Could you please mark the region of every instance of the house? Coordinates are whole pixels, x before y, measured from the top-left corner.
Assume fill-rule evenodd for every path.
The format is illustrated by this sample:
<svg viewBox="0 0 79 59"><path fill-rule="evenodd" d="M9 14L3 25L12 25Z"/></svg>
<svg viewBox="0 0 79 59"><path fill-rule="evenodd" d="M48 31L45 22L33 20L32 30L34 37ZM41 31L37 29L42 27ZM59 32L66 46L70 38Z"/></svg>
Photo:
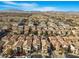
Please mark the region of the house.
<svg viewBox="0 0 79 59"><path fill-rule="evenodd" d="M17 35L12 35L10 39L11 41L16 42L19 36Z"/></svg>
<svg viewBox="0 0 79 59"><path fill-rule="evenodd" d="M25 38L25 35L23 34L19 36L18 39L19 40L23 40L24 42Z"/></svg>
<svg viewBox="0 0 79 59"><path fill-rule="evenodd" d="M31 36L27 36L26 38L27 42L26 48L27 47L26 49L29 53L31 51L32 43L32 37Z"/></svg>
<svg viewBox="0 0 79 59"><path fill-rule="evenodd" d="M34 26L31 27L33 33L36 31L36 27Z"/></svg>
<svg viewBox="0 0 79 59"><path fill-rule="evenodd" d="M12 29L13 33L18 33L18 24L17 23L13 23L12 25Z"/></svg>
<svg viewBox="0 0 79 59"><path fill-rule="evenodd" d="M64 41L62 37L58 36L56 36L57 39L63 46L64 42Z"/></svg>
<svg viewBox="0 0 79 59"><path fill-rule="evenodd" d="M5 36L1 38L1 40L6 42L8 39L8 38L9 37Z"/></svg>
<svg viewBox="0 0 79 59"><path fill-rule="evenodd" d="M13 45L13 49L16 49L18 47L22 47L22 46L24 42L25 36L24 35L20 35L18 38L16 35L15 40L16 40L14 44Z"/></svg>
<svg viewBox="0 0 79 59"><path fill-rule="evenodd" d="M61 37L57 37L58 41L59 41L63 48L67 49L69 44L68 38L64 37L65 38Z"/></svg>
<svg viewBox="0 0 79 59"><path fill-rule="evenodd" d="M64 49L67 49L69 45L69 42L68 37L63 37L64 41L64 44L62 45Z"/></svg>
<svg viewBox="0 0 79 59"><path fill-rule="evenodd" d="M29 28L30 27L25 25L24 28L24 34L28 34Z"/></svg>
<svg viewBox="0 0 79 59"><path fill-rule="evenodd" d="M41 46L40 42L41 44L41 41L38 36L34 35L33 40L33 48L34 46L35 50L39 50Z"/></svg>
<svg viewBox="0 0 79 59"><path fill-rule="evenodd" d="M56 37L52 36L49 37L50 44L51 42L53 46L55 46L57 39Z"/></svg>
<svg viewBox="0 0 79 59"><path fill-rule="evenodd" d="M26 53L28 53L27 48L27 40L25 40L23 44L23 49L24 49Z"/></svg>
<svg viewBox="0 0 79 59"><path fill-rule="evenodd" d="M20 49L23 45L24 41L23 40L19 40L17 41L13 44L12 48L15 49L18 47L20 47Z"/></svg>
<svg viewBox="0 0 79 59"><path fill-rule="evenodd" d="M9 29L9 27L5 25L5 26L2 27L3 30L5 30Z"/></svg>
<svg viewBox="0 0 79 59"><path fill-rule="evenodd" d="M19 25L18 28L18 32L19 34L23 34L24 32L24 26L23 25Z"/></svg>
<svg viewBox="0 0 79 59"><path fill-rule="evenodd" d="M49 46L50 46L48 41L45 39L41 39L42 47L42 52L41 50L42 56L48 56L48 50L47 50Z"/></svg>
<svg viewBox="0 0 79 59"><path fill-rule="evenodd" d="M71 43L70 48L71 50L73 54L74 54L76 50L74 45L72 44Z"/></svg>
<svg viewBox="0 0 79 59"><path fill-rule="evenodd" d="M42 32L40 27L37 27L38 35L39 36L40 36Z"/></svg>
<svg viewBox="0 0 79 59"><path fill-rule="evenodd" d="M6 41L3 46L5 48L9 45L10 41Z"/></svg>

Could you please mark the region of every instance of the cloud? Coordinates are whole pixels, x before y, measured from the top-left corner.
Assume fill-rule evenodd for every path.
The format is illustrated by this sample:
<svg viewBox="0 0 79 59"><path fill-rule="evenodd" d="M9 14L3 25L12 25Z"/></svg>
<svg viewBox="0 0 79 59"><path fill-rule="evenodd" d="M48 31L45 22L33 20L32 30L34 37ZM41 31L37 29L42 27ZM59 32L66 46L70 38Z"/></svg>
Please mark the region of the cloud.
<svg viewBox="0 0 79 59"><path fill-rule="evenodd" d="M39 11L54 11L58 9L56 7L52 7L48 6L49 7L39 7L34 9L34 10Z"/></svg>
<svg viewBox="0 0 79 59"><path fill-rule="evenodd" d="M38 6L38 4L34 3L17 3L10 1L4 1L3 3L10 5L14 5L22 7L31 7Z"/></svg>
<svg viewBox="0 0 79 59"><path fill-rule="evenodd" d="M7 4L8 5L15 5L13 6L20 8L18 7L23 8L28 8L26 7L30 8L38 6L38 4L34 3L18 3L10 1L4 1L3 3Z"/></svg>
<svg viewBox="0 0 79 59"><path fill-rule="evenodd" d="M39 4L33 3L29 4L31 3L24 3L19 6L26 7L37 7L38 5Z"/></svg>
<svg viewBox="0 0 79 59"><path fill-rule="evenodd" d="M9 4L17 4L11 1L5 1L2 3Z"/></svg>
<svg viewBox="0 0 79 59"><path fill-rule="evenodd" d="M56 7L50 6L45 5L47 6L43 6L43 7L36 3L29 3L21 2L23 3L18 3L11 1L5 1L2 3L8 4L3 7L10 8L12 8L13 10L13 8L21 10L30 11L54 11L58 10Z"/></svg>

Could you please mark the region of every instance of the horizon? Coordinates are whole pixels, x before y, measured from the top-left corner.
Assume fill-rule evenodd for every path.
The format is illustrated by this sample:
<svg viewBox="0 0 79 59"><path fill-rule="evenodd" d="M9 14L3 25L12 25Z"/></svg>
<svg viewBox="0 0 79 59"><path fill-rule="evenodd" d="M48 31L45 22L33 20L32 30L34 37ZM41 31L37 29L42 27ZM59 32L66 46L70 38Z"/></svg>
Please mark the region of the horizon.
<svg viewBox="0 0 79 59"><path fill-rule="evenodd" d="M68 11L75 12L79 12L79 7L78 9L79 5L79 1L0 1L0 11L5 10L11 10L9 9L16 10L29 11L60 11L63 12L61 11L66 12L70 12Z"/></svg>

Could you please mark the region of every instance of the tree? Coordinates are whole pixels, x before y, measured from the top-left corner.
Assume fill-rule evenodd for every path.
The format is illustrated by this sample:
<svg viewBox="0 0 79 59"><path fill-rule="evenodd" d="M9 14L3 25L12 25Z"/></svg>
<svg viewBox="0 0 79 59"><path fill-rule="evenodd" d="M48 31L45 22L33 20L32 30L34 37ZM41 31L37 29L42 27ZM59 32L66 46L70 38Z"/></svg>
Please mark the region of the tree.
<svg viewBox="0 0 79 59"><path fill-rule="evenodd" d="M52 52L51 46L50 48L49 46L47 50L49 54L49 56L51 56Z"/></svg>
<svg viewBox="0 0 79 59"><path fill-rule="evenodd" d="M69 53L71 53L71 48L69 44L67 51Z"/></svg>
<svg viewBox="0 0 79 59"><path fill-rule="evenodd" d="M29 28L29 33L27 34L30 34L32 30L30 26Z"/></svg>

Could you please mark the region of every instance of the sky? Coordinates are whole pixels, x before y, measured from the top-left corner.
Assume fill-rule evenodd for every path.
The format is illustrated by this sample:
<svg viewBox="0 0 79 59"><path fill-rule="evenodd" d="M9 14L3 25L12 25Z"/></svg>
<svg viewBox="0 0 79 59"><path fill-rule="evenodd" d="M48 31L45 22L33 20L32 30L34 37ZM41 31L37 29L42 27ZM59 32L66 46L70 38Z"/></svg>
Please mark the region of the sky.
<svg viewBox="0 0 79 59"><path fill-rule="evenodd" d="M8 9L14 10L18 10L31 11L79 11L79 1L0 1L0 10L10 10Z"/></svg>

